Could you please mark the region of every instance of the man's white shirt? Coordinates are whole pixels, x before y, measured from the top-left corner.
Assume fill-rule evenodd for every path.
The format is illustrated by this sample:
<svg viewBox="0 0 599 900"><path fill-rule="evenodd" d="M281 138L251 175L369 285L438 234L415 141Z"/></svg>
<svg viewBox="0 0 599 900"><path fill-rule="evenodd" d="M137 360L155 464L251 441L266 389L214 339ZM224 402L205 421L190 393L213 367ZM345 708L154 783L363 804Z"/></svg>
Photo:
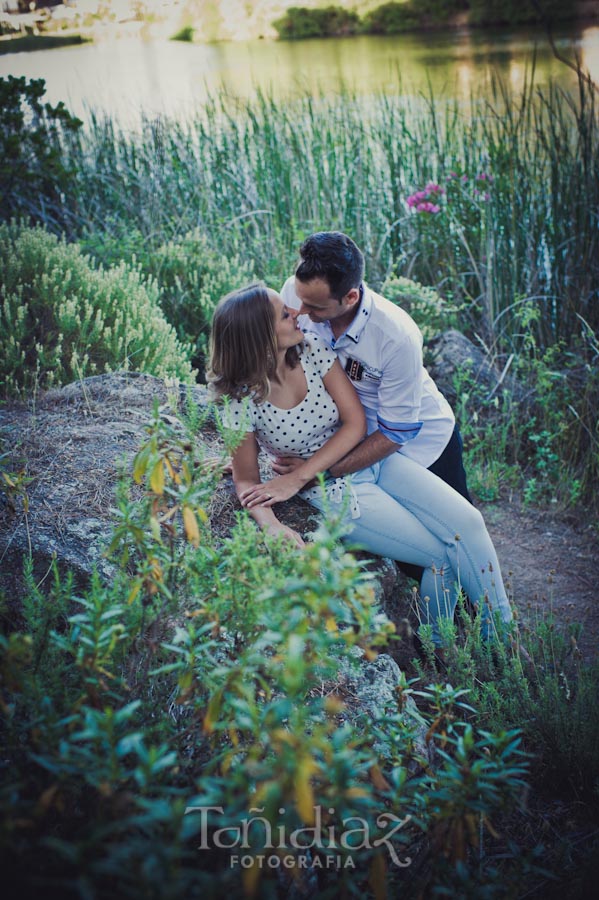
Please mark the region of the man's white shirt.
<svg viewBox="0 0 599 900"><path fill-rule="evenodd" d="M299 324L304 332L318 334L334 350L356 389L366 413L369 434L378 430L397 443L401 453L427 468L438 459L450 440L455 424L453 411L423 365L422 349L423 341L421 331L408 313L364 285L363 294L357 314L345 333L335 340L329 321L315 323L306 315L299 316ZM284 303L295 310L302 306L295 292L295 279L292 275L284 284L281 294Z"/></svg>

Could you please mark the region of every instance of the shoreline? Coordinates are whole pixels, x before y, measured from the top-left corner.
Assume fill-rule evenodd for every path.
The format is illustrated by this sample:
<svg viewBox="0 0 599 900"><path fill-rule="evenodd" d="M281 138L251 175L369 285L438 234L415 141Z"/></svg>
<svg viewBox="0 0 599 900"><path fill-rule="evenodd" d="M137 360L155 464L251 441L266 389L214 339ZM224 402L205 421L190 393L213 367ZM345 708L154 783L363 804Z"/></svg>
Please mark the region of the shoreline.
<svg viewBox="0 0 599 900"><path fill-rule="evenodd" d="M0 55L11 53L35 51L113 40L136 38L146 41L161 39L172 41L178 40L175 36L181 29L173 29L172 20L156 22L129 20L119 22L99 21L92 27L81 27L62 29L58 32L16 33L0 35ZM189 41L185 40L180 42L201 45L232 44L259 41L271 44L297 44L317 40L335 40L365 37L372 38L400 38L405 35L425 35L450 32L480 34L487 32L493 34L535 30L547 32L541 22L512 24L487 24L469 23L467 14L462 13L447 22L415 27L392 33L367 33L299 38L281 38L273 34L269 35L239 34L219 37L211 40L198 37ZM558 32L578 28L599 27L599 4L593 4L594 14L585 3L579 14L557 24L554 31ZM4 21L10 21L13 17L12 13L4 13Z"/></svg>

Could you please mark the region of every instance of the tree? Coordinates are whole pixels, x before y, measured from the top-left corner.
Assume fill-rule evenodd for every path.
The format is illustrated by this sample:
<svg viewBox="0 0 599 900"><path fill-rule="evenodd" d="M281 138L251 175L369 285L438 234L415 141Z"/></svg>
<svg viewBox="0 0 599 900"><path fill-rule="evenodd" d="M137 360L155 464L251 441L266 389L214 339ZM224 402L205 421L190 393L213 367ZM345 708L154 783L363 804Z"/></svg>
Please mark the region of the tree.
<svg viewBox="0 0 599 900"><path fill-rule="evenodd" d="M55 106L41 101L46 89L44 79L27 81L25 77L0 78L0 217L6 220L19 215L26 215L35 220L47 220L49 212L52 218L60 207L64 207L72 174L66 159L66 139L76 135L83 123L70 114L62 102Z"/></svg>

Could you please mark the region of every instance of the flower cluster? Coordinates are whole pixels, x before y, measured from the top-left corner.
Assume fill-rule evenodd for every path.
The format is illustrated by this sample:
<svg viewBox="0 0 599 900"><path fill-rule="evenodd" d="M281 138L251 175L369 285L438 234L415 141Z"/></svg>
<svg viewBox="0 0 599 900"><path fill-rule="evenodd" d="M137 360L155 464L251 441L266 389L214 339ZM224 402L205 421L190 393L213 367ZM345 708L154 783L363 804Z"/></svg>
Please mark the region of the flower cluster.
<svg viewBox="0 0 599 900"><path fill-rule="evenodd" d="M441 213L443 198L446 194L446 202L456 201L460 198L474 200L475 204L482 202L488 202L491 198L490 189L494 182L494 176L487 171L480 171L473 176L455 171L450 171L446 177L446 188L435 182L430 182L422 189L418 190L406 198L407 205L413 212L432 215Z"/></svg>
<svg viewBox="0 0 599 900"><path fill-rule="evenodd" d="M472 195L486 202L490 200L490 191L483 188L490 188L494 181L494 176L488 172L482 171L475 175L472 181L476 186L472 190ZM467 174L460 175L457 171L450 171L447 177L448 184L455 182L459 182L465 187L470 180Z"/></svg>
<svg viewBox="0 0 599 900"><path fill-rule="evenodd" d="M438 203L433 202L433 200L440 200L445 191L439 184L430 181L424 188L407 197L407 206L419 213L437 214L442 209Z"/></svg>

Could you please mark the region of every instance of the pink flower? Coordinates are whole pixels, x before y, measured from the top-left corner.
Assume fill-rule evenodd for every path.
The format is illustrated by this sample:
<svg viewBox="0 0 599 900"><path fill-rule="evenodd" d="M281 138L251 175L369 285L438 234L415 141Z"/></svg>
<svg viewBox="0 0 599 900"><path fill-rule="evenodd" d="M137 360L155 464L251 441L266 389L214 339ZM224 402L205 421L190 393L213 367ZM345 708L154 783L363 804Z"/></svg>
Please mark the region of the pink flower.
<svg viewBox="0 0 599 900"><path fill-rule="evenodd" d="M416 208L417 212L422 212L434 214L440 212L440 206L439 206L428 201L424 201L417 204Z"/></svg>
<svg viewBox="0 0 599 900"><path fill-rule="evenodd" d="M409 208L414 208L419 212L426 212L435 213L440 211L440 207L430 201L431 196L439 196L445 193L444 189L438 184L430 181L423 190L419 190L407 197L406 202Z"/></svg>
<svg viewBox="0 0 599 900"><path fill-rule="evenodd" d="M407 202L408 206L413 207L417 206L417 204L427 199L428 194L424 191L418 191L411 195L407 197Z"/></svg>
<svg viewBox="0 0 599 900"><path fill-rule="evenodd" d="M450 171L447 177L447 181L458 179L459 176L458 173L454 171Z"/></svg>
<svg viewBox="0 0 599 900"><path fill-rule="evenodd" d="M478 181L487 182L491 184L495 180L491 174L484 172L480 172L482 173L477 174L476 179Z"/></svg>

